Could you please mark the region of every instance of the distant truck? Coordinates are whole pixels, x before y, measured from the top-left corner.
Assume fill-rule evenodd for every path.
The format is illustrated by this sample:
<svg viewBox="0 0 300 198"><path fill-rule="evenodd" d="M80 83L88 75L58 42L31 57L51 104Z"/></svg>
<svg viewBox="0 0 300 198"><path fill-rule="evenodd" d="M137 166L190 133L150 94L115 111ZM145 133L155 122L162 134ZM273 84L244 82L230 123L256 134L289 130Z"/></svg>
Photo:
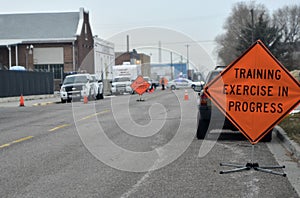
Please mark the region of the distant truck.
<svg viewBox="0 0 300 198"><path fill-rule="evenodd" d="M131 85L132 81L131 81L130 77L122 76L118 76L116 77L115 77L112 83L111 89L111 93L112 95L119 94L129 93L132 94L133 92L133 91L130 85Z"/></svg>
<svg viewBox="0 0 300 198"><path fill-rule="evenodd" d="M131 78L129 79L134 80L138 77L136 76L142 75L141 66L142 65L130 65L130 63L128 62L124 62L123 65L117 65L113 66L113 78L126 77Z"/></svg>
<svg viewBox="0 0 300 198"><path fill-rule="evenodd" d="M136 79L138 75L141 75L141 65L130 65L130 63L124 62L123 65L116 65L112 67L113 69L113 80L111 90L111 94L118 94L129 93L133 93L133 91L131 87L130 86L132 82Z"/></svg>

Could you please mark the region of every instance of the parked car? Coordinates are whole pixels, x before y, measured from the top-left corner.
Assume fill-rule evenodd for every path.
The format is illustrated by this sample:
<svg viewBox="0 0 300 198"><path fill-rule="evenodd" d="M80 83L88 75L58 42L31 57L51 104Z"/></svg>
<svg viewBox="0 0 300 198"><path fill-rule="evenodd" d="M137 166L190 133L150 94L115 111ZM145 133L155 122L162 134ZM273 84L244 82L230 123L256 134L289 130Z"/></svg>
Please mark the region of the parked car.
<svg viewBox="0 0 300 198"><path fill-rule="evenodd" d="M198 89L198 87L196 87L195 91L199 91L198 95L199 97L198 111L197 118L197 130L196 137L199 139L204 139L208 131L208 128L213 129L217 127L221 126L222 129L230 129L234 131L235 131L239 130L231 122L211 101L205 94L203 89ZM216 68L208 73L206 80L206 84L213 80L218 75L226 68L223 66L217 66ZM266 142L270 142L272 138L272 132L270 132L260 141ZM213 116L212 113L212 108L213 110Z"/></svg>
<svg viewBox="0 0 300 198"><path fill-rule="evenodd" d="M26 71L26 68L23 66L12 66L12 68L11 66L9 70L18 71Z"/></svg>
<svg viewBox="0 0 300 198"><path fill-rule="evenodd" d="M184 78L177 78L179 79L175 79L168 82L167 87L168 88L170 88L172 90L184 88L190 88L194 89L196 86L200 86L202 84L199 82L194 82L188 79Z"/></svg>
<svg viewBox="0 0 300 198"><path fill-rule="evenodd" d="M90 99L95 99L98 93L96 89L96 86L90 74L76 74L72 75L69 75L65 78L61 87L60 92L61 102L63 103L67 101L69 102L72 100L85 98L83 97L86 96Z"/></svg>

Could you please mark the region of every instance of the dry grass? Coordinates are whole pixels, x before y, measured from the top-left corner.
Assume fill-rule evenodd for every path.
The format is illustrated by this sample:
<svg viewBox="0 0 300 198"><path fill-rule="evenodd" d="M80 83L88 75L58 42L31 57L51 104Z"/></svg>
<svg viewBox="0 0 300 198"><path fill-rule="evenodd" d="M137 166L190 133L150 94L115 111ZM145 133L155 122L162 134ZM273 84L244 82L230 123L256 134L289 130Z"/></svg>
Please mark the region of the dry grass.
<svg viewBox="0 0 300 198"><path fill-rule="evenodd" d="M290 138L299 144L300 144L300 113L294 113L296 114L291 114L286 117L280 124L279 122L279 126L282 127Z"/></svg>

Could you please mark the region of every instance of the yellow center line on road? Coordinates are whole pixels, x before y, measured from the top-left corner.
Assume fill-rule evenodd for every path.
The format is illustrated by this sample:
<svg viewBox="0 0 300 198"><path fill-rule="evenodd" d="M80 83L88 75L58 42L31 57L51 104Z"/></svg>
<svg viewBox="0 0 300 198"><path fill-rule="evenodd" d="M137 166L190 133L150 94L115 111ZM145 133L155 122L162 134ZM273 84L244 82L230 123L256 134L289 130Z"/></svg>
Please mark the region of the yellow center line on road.
<svg viewBox="0 0 300 198"><path fill-rule="evenodd" d="M25 137L18 139L6 144L0 145L0 149L11 146L13 144L22 142L30 139L34 137L35 136L29 136ZM102 114L109 112L111 110L106 110L96 113L92 114L81 119L79 121L85 120L92 117ZM53 128L47 131L51 132L54 131L55 131L62 128L67 127L72 125L70 124L64 124Z"/></svg>
<svg viewBox="0 0 300 198"><path fill-rule="evenodd" d="M84 117L77 121L82 121L93 117L95 116L109 112L111 110L105 110L103 111L89 115ZM70 124L62 124L64 125L60 125L49 130L48 130L49 132L56 131L56 130L70 126L72 125Z"/></svg>
<svg viewBox="0 0 300 198"><path fill-rule="evenodd" d="M61 125L53 128L47 131L51 132L54 131L55 131L62 128L70 126L70 124L63 124L65 125Z"/></svg>
<svg viewBox="0 0 300 198"><path fill-rule="evenodd" d="M50 104L54 104L54 102L44 102L40 103L36 103L32 105L34 106L45 106Z"/></svg>
<svg viewBox="0 0 300 198"><path fill-rule="evenodd" d="M13 143L17 143L30 139L34 137L32 136L26 136L28 137L21 138L12 142Z"/></svg>
<svg viewBox="0 0 300 198"><path fill-rule="evenodd" d="M95 116L109 112L111 110L106 110L96 113L90 115L82 118L77 121L81 121L94 117Z"/></svg>
<svg viewBox="0 0 300 198"><path fill-rule="evenodd" d="M34 137L35 136L26 136L28 137L24 137L11 142L10 143L4 144L0 146L0 149L7 147L13 144L22 142L30 139Z"/></svg>
<svg viewBox="0 0 300 198"><path fill-rule="evenodd" d="M0 149L10 146L9 142L8 144L4 144L0 146Z"/></svg>
<svg viewBox="0 0 300 198"><path fill-rule="evenodd" d="M82 118L79 120L77 121L82 121L88 119L97 115L96 113Z"/></svg>

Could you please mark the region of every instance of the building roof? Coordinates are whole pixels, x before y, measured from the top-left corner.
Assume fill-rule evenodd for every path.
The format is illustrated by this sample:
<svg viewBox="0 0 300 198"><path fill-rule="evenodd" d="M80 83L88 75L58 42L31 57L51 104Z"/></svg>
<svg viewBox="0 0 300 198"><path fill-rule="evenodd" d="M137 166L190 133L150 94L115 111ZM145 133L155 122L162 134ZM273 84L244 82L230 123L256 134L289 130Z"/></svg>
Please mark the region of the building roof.
<svg viewBox="0 0 300 198"><path fill-rule="evenodd" d="M79 12L72 12L50 13L37 13L15 14L0 14L0 45L9 44L24 42L28 41L32 42L32 41L71 40L75 40L76 36L80 34L83 22L83 13L84 11L82 7Z"/></svg>

